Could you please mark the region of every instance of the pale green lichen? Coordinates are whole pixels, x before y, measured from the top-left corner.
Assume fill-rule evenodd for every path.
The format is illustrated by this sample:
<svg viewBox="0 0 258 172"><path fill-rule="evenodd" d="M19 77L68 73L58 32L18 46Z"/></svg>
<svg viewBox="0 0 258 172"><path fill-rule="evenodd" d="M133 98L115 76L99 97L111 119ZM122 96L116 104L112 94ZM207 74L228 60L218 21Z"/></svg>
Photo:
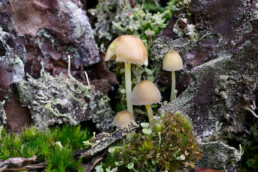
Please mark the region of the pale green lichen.
<svg viewBox="0 0 258 172"><path fill-rule="evenodd" d="M109 102L109 98L98 91L95 90L93 86L89 87L84 85L75 79L70 77L67 77L62 74L56 77L53 77L49 74L42 71L40 79L35 79L28 75L28 81L22 81L17 84L17 86L19 93L20 101L30 109L31 114L32 118L36 125L42 128L47 127L54 124L68 123L72 125L76 125L81 122L91 120L95 123L97 128L101 130L107 131L111 129L111 125L113 118L113 112L111 109Z"/></svg>
<svg viewBox="0 0 258 172"><path fill-rule="evenodd" d="M133 9L127 0L120 0L118 1L112 0L99 1L98 6L94 9L88 11L95 17L97 21L94 25L95 36L96 36L102 50L106 50L108 43L117 36L125 34L131 34L139 36L143 41L148 49L152 43L160 32L166 25L176 7L179 2L177 1L171 0L166 7L162 8L156 8L154 12L150 12L151 9L145 6L146 2L137 2L137 4Z"/></svg>

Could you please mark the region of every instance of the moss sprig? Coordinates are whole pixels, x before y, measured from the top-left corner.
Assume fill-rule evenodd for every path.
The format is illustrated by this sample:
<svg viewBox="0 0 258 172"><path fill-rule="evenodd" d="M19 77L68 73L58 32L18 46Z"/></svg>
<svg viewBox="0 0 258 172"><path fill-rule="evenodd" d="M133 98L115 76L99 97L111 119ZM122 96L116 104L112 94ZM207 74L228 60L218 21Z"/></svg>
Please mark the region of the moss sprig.
<svg viewBox="0 0 258 172"><path fill-rule="evenodd" d="M26 128L19 134L11 133L7 133L4 129L1 133L0 146L0 159L5 160L12 157L20 157L29 158L35 155L37 156L37 162L47 162L47 166L46 171L77 171L81 168L80 165L81 159L75 160L73 156L73 152L84 147L83 141L89 140L91 134L88 128L81 129L81 126L66 126L61 127L57 127L50 129L46 131L40 131L35 128L37 127Z"/></svg>

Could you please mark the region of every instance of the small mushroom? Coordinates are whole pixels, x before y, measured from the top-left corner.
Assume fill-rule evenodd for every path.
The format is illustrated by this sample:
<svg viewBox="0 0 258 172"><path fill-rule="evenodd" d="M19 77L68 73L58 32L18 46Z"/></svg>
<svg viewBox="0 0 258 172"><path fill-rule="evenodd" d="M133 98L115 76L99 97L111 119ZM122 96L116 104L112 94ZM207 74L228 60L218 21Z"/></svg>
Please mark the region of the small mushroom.
<svg viewBox="0 0 258 172"><path fill-rule="evenodd" d="M131 63L133 64L144 65L148 66L148 57L147 50L143 43L141 39L136 36L132 35L122 35L124 36L120 36L113 41L108 48L107 53L106 51L105 61L114 60L118 62L124 62L125 64L125 81L127 104L127 110L131 113L133 113L133 108L131 100L131 71Z"/></svg>
<svg viewBox="0 0 258 172"><path fill-rule="evenodd" d="M148 115L149 121L150 123L153 117L153 113L152 109L150 105L152 104L159 103L161 100L161 95L159 90L152 82L148 80L146 80L139 82L134 88L132 94L132 101L133 105L145 105Z"/></svg>
<svg viewBox="0 0 258 172"><path fill-rule="evenodd" d="M175 71L177 71L183 69L183 62L181 56L175 51L171 51L166 54L164 59L163 62L163 70L168 71L172 71L172 79L171 94L170 101L174 100L176 97L177 92L176 87Z"/></svg>
<svg viewBox="0 0 258 172"><path fill-rule="evenodd" d="M113 124L117 127L121 127L131 122L132 121L134 121L134 117L130 112L126 111L120 111L122 112L118 112L114 119Z"/></svg>

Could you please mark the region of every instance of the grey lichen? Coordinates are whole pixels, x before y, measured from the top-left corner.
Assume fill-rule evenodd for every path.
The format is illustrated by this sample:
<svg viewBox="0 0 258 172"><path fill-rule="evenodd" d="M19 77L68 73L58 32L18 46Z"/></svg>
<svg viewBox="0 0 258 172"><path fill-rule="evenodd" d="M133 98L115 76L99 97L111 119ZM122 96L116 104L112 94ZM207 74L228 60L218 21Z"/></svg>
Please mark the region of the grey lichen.
<svg viewBox="0 0 258 172"><path fill-rule="evenodd" d="M95 90L93 86L86 86L81 83L75 79L71 77L67 77L62 74L56 77L52 77L50 74L46 73L42 70L40 79L35 79L28 75L28 81L22 81L17 84L17 86L19 93L20 101L29 108L33 119L36 125L42 128L47 127L51 125L56 123L60 124L64 122L73 125L75 125L83 121L91 120L95 123L97 128L103 131L107 131L111 129L111 125L113 118L113 112L110 106L108 97L100 92Z"/></svg>
<svg viewBox="0 0 258 172"><path fill-rule="evenodd" d="M73 11L73 12L69 21L67 21L71 23L71 26L74 26L72 37L72 38L76 40L77 39L84 35L86 32L89 39L90 38L94 38L92 30L87 29L90 28L91 28L89 21L82 8L79 8L78 5L70 1L61 1L60 0L59 5L63 7L69 11Z"/></svg>
<svg viewBox="0 0 258 172"><path fill-rule="evenodd" d="M231 72L226 75L221 75L219 82L216 86L215 92L217 96L215 99L216 102L220 101L224 101L225 117L228 121L232 121L230 127L227 127L231 130L234 130L234 132L242 132L245 128L243 121L245 121L246 115L245 111L249 111L254 113L253 115L256 116L255 112L256 108L256 101L257 97L255 93L258 85L258 76L257 72L253 72L253 70L246 70L245 73L238 73L234 71ZM256 69L257 65L251 61L246 64L251 68L248 69Z"/></svg>
<svg viewBox="0 0 258 172"><path fill-rule="evenodd" d="M0 102L0 127L5 124L6 124L6 118L7 120L6 115L6 114L4 110L4 103L6 102L2 101L4 102ZM1 135L1 130L0 133Z"/></svg>
<svg viewBox="0 0 258 172"><path fill-rule="evenodd" d="M96 9L91 9L89 10L90 14L96 18L97 22L94 23L94 30L97 41L100 45L98 46L103 50L105 50L105 47L107 47L109 42L114 38L114 34L112 31L112 21L114 21L115 17L120 15L121 11L122 11L124 6L129 3L125 0L118 0L120 1L114 0L99 0Z"/></svg>
<svg viewBox="0 0 258 172"><path fill-rule="evenodd" d="M151 60L155 62L159 62L161 63L165 56L167 52L168 52L171 50L175 50L181 53L185 52L191 48L191 42L189 39L185 38L181 38L174 40L168 37L160 37L155 41L153 46L150 50Z"/></svg>
<svg viewBox="0 0 258 172"><path fill-rule="evenodd" d="M187 18L179 18L176 22L174 26L173 31L180 37L187 37L194 41L196 41L198 38L198 33L196 32L195 25L191 24L188 23ZM181 26L184 25L184 27Z"/></svg>
<svg viewBox="0 0 258 172"><path fill-rule="evenodd" d="M23 79L24 73L24 65L21 59L15 54L11 51L6 54L6 56L4 56L0 57L0 63L2 63L6 65L7 66L12 66L12 78L11 83L15 83L21 81Z"/></svg>
<svg viewBox="0 0 258 172"><path fill-rule="evenodd" d="M228 120L233 120L234 131L239 131L243 130L244 119L246 114L244 108L245 105L249 105L256 99L255 92L257 85L258 76L255 70L257 67L257 62L255 62L255 57L254 53L250 53L251 51L247 49L243 49L237 54L221 53L219 58L213 60L204 64L194 68L191 73L192 82L182 95L170 103L164 103L159 111L164 112L170 111L175 112L178 110L189 114L193 121L194 126L200 136L205 140L214 132L216 121L220 121L226 117L223 115L229 114ZM248 51L250 58L246 58L246 54ZM245 46L247 47L251 44Z"/></svg>
<svg viewBox="0 0 258 172"><path fill-rule="evenodd" d="M11 66L12 70L8 71L8 75L12 76L11 79L12 77L11 81L7 81L5 82L13 83L18 82L22 80L24 75L24 65L22 61L19 56L15 54L14 50L8 45L7 41L12 37L9 33L2 31L2 29L0 26L0 64L6 67L6 68L10 66Z"/></svg>
<svg viewBox="0 0 258 172"><path fill-rule="evenodd" d="M206 143L201 143L200 145L202 153L202 157L196 165L199 167L212 169L219 170L225 170L230 169L233 165L233 168L236 164L236 162L240 160L243 152L240 149L240 152L236 149L227 145L222 142L210 142Z"/></svg>

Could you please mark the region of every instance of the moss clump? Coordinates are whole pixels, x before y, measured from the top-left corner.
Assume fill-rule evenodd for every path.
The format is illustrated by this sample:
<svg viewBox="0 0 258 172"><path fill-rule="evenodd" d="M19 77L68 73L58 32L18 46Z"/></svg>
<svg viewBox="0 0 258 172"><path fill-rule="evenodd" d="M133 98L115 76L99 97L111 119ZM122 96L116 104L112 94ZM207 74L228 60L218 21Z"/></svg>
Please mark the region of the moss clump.
<svg viewBox="0 0 258 172"><path fill-rule="evenodd" d="M0 159L5 160L12 157L23 157L27 158L32 157L35 155L37 156L37 161L43 162L47 162L47 171L76 171L80 168L80 164L81 160L75 160L73 157L73 151L84 148L83 141L88 140L91 137L90 130L86 128L82 130L79 126L64 126L61 128L57 128L49 129L45 132L36 130L36 127L29 128L25 128L20 134L8 133L4 130L1 132L0 143Z"/></svg>
<svg viewBox="0 0 258 172"><path fill-rule="evenodd" d="M201 155L199 145L195 137L193 132L193 128L191 122L187 116L179 113L175 114L171 114L165 115L161 117L156 117L147 129L145 128L141 133L135 134L129 139L127 143L120 148L116 148L112 155L107 158L108 163L112 162L112 156L115 157L115 160L120 160L124 164L120 166L120 170L128 168L132 170L143 171L174 171L177 169L190 168L194 168L194 162L198 161ZM114 164L118 164L121 162L117 162ZM112 168L116 165L112 166Z"/></svg>

